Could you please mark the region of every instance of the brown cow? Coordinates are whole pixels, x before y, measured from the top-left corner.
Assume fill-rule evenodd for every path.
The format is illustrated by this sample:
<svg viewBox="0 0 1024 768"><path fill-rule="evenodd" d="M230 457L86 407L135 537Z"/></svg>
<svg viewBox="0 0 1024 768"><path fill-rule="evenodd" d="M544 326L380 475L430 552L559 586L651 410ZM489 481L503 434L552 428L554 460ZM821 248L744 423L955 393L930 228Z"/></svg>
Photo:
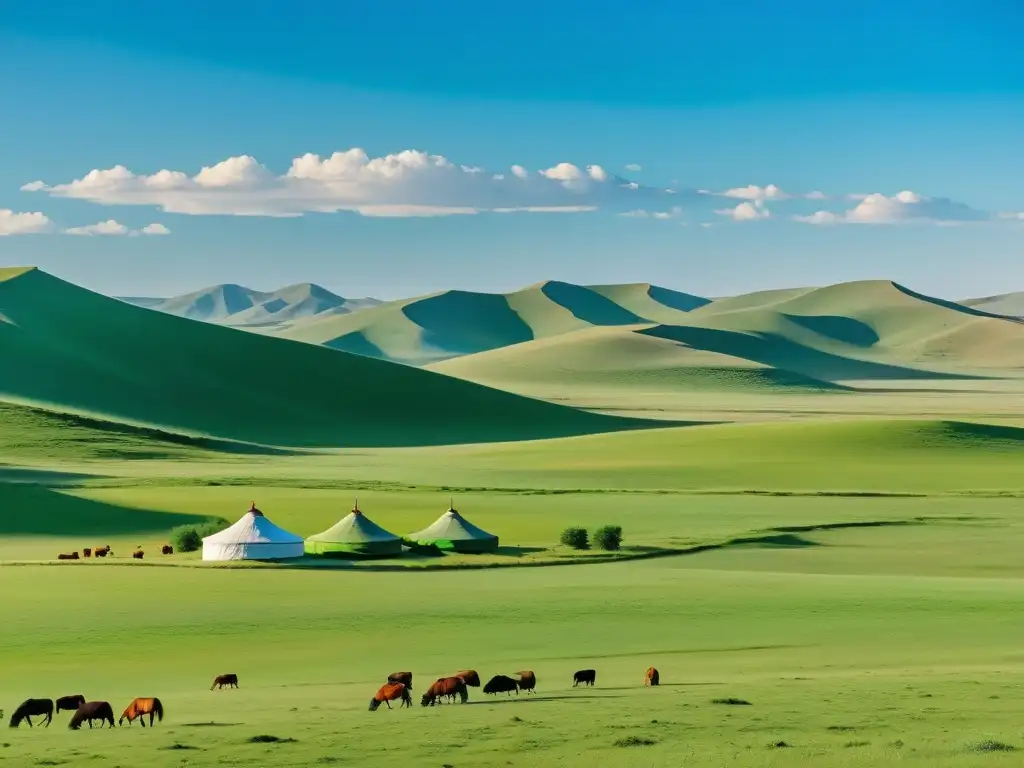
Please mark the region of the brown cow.
<svg viewBox="0 0 1024 768"><path fill-rule="evenodd" d="M96 547L93 551L94 556L100 558L105 557L108 555L113 556L110 545L105 545L107 546Z"/></svg>
<svg viewBox="0 0 1024 768"><path fill-rule="evenodd" d="M536 678L534 672L529 670L517 672L515 677L518 677L518 686L520 690L535 693L536 683Z"/></svg>
<svg viewBox="0 0 1024 768"><path fill-rule="evenodd" d="M463 670L455 674L454 677L461 677L465 682L467 686L476 687L480 687L480 679L478 673L474 670Z"/></svg>
<svg viewBox="0 0 1024 768"><path fill-rule="evenodd" d="M87 558L91 558L92 550L89 548L83 548L82 553L83 553L83 557Z"/></svg>
<svg viewBox="0 0 1024 768"><path fill-rule="evenodd" d="M215 678L210 690L214 690L214 688L221 688L226 685L234 688L238 688L238 678L236 674L223 674L225 675L220 675Z"/></svg>
<svg viewBox="0 0 1024 768"><path fill-rule="evenodd" d="M413 674L410 672L396 672L388 675L387 682L390 683L403 683L409 691L413 691Z"/></svg>
<svg viewBox="0 0 1024 768"><path fill-rule="evenodd" d="M173 547L170 545L163 545L161 551L163 555L173 555Z"/></svg>
<svg viewBox="0 0 1024 768"><path fill-rule="evenodd" d="M412 701L409 690L405 684L399 682L397 683L387 683L380 688L371 701L369 705L369 711L376 711L379 707L380 703L385 703L390 710L391 708L389 701L401 699L402 703L401 707L412 707Z"/></svg>
<svg viewBox="0 0 1024 768"><path fill-rule="evenodd" d="M60 553L57 558L59 560L79 560L79 555L77 551L68 554Z"/></svg>
<svg viewBox="0 0 1024 768"><path fill-rule="evenodd" d="M658 670L652 667L647 670L645 677L645 687L650 686L658 686L660 683L660 676Z"/></svg>
<svg viewBox="0 0 1024 768"><path fill-rule="evenodd" d="M141 549L137 549L139 550L134 551L132 555L133 559L140 559L140 560L144 558L144 553Z"/></svg>
<svg viewBox="0 0 1024 768"><path fill-rule="evenodd" d="M447 678L440 678L433 684L430 687L421 699L421 706L433 706L438 699L445 697L449 698L453 700L456 695L460 696L463 704L468 700L468 694L465 681L462 677L449 677Z"/></svg>

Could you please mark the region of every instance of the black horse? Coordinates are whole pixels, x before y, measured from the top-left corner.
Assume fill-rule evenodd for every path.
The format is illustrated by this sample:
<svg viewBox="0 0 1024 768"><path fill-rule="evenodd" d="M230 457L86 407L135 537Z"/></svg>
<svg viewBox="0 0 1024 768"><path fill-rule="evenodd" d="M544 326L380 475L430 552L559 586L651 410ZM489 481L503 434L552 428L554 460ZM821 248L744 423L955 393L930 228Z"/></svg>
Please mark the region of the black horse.
<svg viewBox="0 0 1024 768"><path fill-rule="evenodd" d="M71 695L58 698L55 703L55 712L68 711L74 712L87 701L81 693L76 695Z"/></svg>
<svg viewBox="0 0 1024 768"><path fill-rule="evenodd" d="M44 717L47 728L52 720L54 712L54 702L49 699L28 699L19 706L12 715L10 721L10 727L17 728L23 720L28 723L29 727L33 727L31 716L37 716Z"/></svg>

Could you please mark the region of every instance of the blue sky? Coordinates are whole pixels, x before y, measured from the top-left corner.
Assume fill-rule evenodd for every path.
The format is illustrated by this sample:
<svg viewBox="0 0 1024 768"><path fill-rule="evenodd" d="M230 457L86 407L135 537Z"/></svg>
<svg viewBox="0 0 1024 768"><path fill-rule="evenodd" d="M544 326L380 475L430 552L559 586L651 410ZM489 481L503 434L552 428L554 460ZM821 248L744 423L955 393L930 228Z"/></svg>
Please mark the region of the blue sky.
<svg viewBox="0 0 1024 768"><path fill-rule="evenodd" d="M265 289L308 279L347 295L403 296L447 288L502 290L550 278L582 283L647 281L706 295L883 276L949 298L1024 289L1024 216L1024 106L1024 8L1011 1L847 5L814 2L520 2L492 10L468 2L282 3L175 2L156 12L125 1L81 3L37 1L0 16L0 81L6 110L0 127L0 263L38 265L64 278L108 293L166 295L230 280Z"/></svg>

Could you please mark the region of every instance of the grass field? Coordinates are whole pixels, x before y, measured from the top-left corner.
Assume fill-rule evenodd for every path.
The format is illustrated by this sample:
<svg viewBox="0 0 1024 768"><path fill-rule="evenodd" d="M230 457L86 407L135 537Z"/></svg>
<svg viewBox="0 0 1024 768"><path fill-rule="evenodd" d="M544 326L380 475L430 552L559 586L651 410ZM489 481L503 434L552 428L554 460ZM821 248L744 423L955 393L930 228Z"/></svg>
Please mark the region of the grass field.
<svg viewBox="0 0 1024 768"><path fill-rule="evenodd" d="M0 271L0 350L25 364L0 376L0 700L7 718L22 699L78 694L111 701L118 715L133 696L160 696L168 715L155 729L69 732L65 712L48 728L0 730L0 761L9 765L288 766L679 766L982 766L1019 764L1024 735L1018 716L1024 688L1024 578L1024 426L1019 405L1024 386L1010 367L996 379L780 381L781 366L734 361L635 329L634 316L665 311L707 316L723 328L758 311L778 318L847 316L925 361L936 328L919 319L934 311L958 341L974 326L1007 322L924 301L885 283L825 294L807 289L707 302L642 286L598 286L588 290L608 303L572 306L618 327L575 330L569 335L600 340L597 351L552 337L440 364L438 370L536 347L554 349L546 378L495 365L511 390L619 413L673 419L658 428L516 397L426 372L251 333L207 326L121 304L107 319L83 311L112 305L26 273ZM502 538L497 554L228 566L203 564L195 554L157 555L174 526L215 516L235 521L253 500L275 523L304 536L324 530L348 512L356 495L366 515L398 535L421 529L453 503L468 519ZM471 688L470 704L421 708L418 696L434 678L469 666L489 676L533 668L540 682L536 696L490 698ZM214 395L244 355L291 373L261 382L267 410L239 423L241 383ZM562 528L622 525L625 545L619 553L572 552L557 544ZM366 704L390 671L413 671L415 708L368 713ZM180 354L201 405L173 398L185 373L156 386L168 348ZM798 333L831 334L831 351L867 338L861 325L814 321ZM577 291L547 284L516 301L520 310L580 300ZM117 556L104 562L56 563L55 554L110 542ZM944 368L966 377L983 369L991 350L972 350ZM866 345L861 362L891 366L894 352ZM215 674L238 673L240 690L208 691ZM572 672L593 666L598 685L573 689ZM654 665L664 685L645 690L643 672ZM157 330L164 335L149 357L136 356ZM322 372L316 386L290 382L313 369ZM612 375L648 363L646 378ZM140 564L126 555L138 544L148 553ZM396 391L409 399L386 410Z"/></svg>

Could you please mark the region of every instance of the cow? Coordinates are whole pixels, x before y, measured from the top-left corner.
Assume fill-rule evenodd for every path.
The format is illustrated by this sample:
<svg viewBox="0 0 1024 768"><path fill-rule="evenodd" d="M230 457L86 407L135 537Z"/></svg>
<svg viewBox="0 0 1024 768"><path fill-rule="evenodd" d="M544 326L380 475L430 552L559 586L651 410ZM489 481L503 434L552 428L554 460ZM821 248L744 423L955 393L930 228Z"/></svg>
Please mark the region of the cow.
<svg viewBox="0 0 1024 768"><path fill-rule="evenodd" d="M132 555L133 559L138 559L140 560L144 558L144 552L140 549L135 550Z"/></svg>
<svg viewBox="0 0 1024 768"><path fill-rule="evenodd" d="M91 548L83 548L82 553L84 558L90 558L92 553L92 552Z"/></svg>
<svg viewBox="0 0 1024 768"><path fill-rule="evenodd" d="M93 553L95 557L102 558L108 556L108 555L113 556L110 545L103 546L94 548Z"/></svg>
<svg viewBox="0 0 1024 768"><path fill-rule="evenodd" d="M390 683L402 683L409 691L413 691L412 681L413 683L413 674L410 672L396 672L388 675L387 682Z"/></svg>
<svg viewBox="0 0 1024 768"><path fill-rule="evenodd" d="M466 703L468 699L468 694L465 680L461 677L450 677L446 678L440 678L428 688L427 692L421 697L421 706L433 706L438 699L446 697L453 700L456 695L460 696L462 703Z"/></svg>
<svg viewBox="0 0 1024 768"><path fill-rule="evenodd" d="M409 690L405 684L400 682L388 683L381 687L370 702L369 707L369 711L376 711L379 707L380 703L385 703L390 710L391 708L390 701L400 699L402 703L401 707L412 707L412 701Z"/></svg>
<svg viewBox="0 0 1024 768"><path fill-rule="evenodd" d="M86 703L84 695L78 694L60 697L55 701L55 711L58 713L62 711L76 711L82 705Z"/></svg>
<svg viewBox="0 0 1024 768"><path fill-rule="evenodd" d="M214 680L210 690L214 690L214 688L222 688L226 686L238 688L238 679L237 674L226 674L217 676Z"/></svg>
<svg viewBox="0 0 1024 768"><path fill-rule="evenodd" d="M79 560L79 555L77 551L68 554L64 553L58 554L57 560Z"/></svg>
<svg viewBox="0 0 1024 768"><path fill-rule="evenodd" d="M509 696L514 689L518 696L519 688L517 681L505 675L496 675L490 679L483 689L483 694L496 694L500 692L506 692Z"/></svg>
<svg viewBox="0 0 1024 768"><path fill-rule="evenodd" d="M652 667L647 670L645 677L645 687L650 686L658 686L660 683L660 676L658 670Z"/></svg>
<svg viewBox="0 0 1024 768"><path fill-rule="evenodd" d="M164 555L173 555L173 546L164 544L162 547L161 552Z"/></svg>
<svg viewBox="0 0 1024 768"><path fill-rule="evenodd" d="M467 686L474 687L480 687L480 679L478 673L474 670L462 670L454 675L454 677L461 677L465 682Z"/></svg>
<svg viewBox="0 0 1024 768"><path fill-rule="evenodd" d="M535 693L536 683L536 678L534 672L529 670L517 672L516 675L518 678L518 686L520 690Z"/></svg>
<svg viewBox="0 0 1024 768"><path fill-rule="evenodd" d="M581 683L592 686L596 683L596 671L592 669L591 669L577 671L574 675L573 687L577 687Z"/></svg>

